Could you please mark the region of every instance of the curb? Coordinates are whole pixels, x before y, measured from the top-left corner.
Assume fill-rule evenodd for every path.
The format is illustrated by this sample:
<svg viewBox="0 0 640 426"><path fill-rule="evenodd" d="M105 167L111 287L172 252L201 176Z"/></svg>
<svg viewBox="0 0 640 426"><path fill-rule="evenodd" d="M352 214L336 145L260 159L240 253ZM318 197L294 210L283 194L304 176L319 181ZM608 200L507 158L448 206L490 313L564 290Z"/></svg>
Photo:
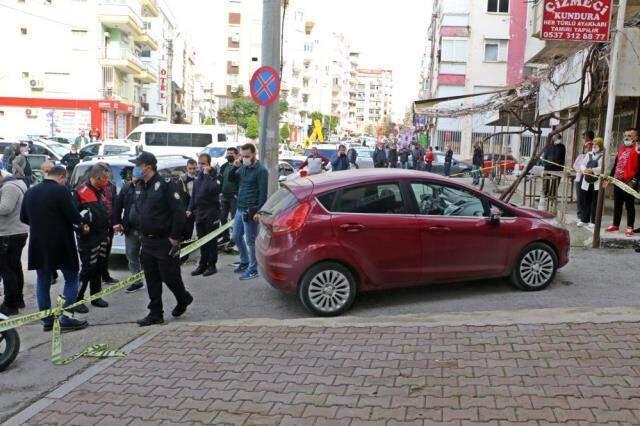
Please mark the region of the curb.
<svg viewBox="0 0 640 426"><path fill-rule="evenodd" d="M463 313L437 314L413 314L389 316L366 317L350 316L327 318L306 318L282 320L263 318L207 321L187 324L197 326L243 326L266 327L297 327L301 326L318 327L352 327L391 326L405 325L431 327L450 325L486 326L497 325L532 324L589 323L640 322L640 304L620 307L606 308L553 308L506 311L483 311Z"/></svg>

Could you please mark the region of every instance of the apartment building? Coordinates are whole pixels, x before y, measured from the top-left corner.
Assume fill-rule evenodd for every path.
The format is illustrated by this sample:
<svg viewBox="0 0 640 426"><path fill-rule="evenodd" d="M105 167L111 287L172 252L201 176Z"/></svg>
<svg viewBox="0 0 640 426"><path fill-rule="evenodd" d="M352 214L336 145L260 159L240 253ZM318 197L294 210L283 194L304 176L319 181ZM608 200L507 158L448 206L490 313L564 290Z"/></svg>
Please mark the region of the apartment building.
<svg viewBox="0 0 640 426"><path fill-rule="evenodd" d="M0 63L0 135L8 137L30 134L40 134L73 137L82 129L99 129L104 138L124 138L129 130L138 123L142 115L143 94L145 85L159 82L159 72L156 65L142 59L158 49L159 44L156 33L147 30L145 19L159 17L161 11L154 0L103 0L89 1L67 0L18 1L3 10L3 24L0 28L0 34L4 41L0 49L3 59Z"/></svg>
<svg viewBox="0 0 640 426"><path fill-rule="evenodd" d="M430 98L439 98L493 92L517 84L523 78L526 37L527 3L519 0L434 0L431 25L428 32L427 43L431 44L430 49L431 59L422 63L429 66L428 78L424 82L423 94ZM451 144L455 152L467 156L471 155L473 143L481 140L495 130L493 126L487 125L495 115L490 113L461 118L439 118L435 123L435 146ZM457 106L468 105L479 102L491 95L473 97L461 102L457 100Z"/></svg>
<svg viewBox="0 0 640 426"><path fill-rule="evenodd" d="M376 128L382 125L385 119L391 119L393 100L393 76L391 70L377 69L365 69L361 68L356 70L356 109L355 113L356 121L356 129L357 133L374 133Z"/></svg>

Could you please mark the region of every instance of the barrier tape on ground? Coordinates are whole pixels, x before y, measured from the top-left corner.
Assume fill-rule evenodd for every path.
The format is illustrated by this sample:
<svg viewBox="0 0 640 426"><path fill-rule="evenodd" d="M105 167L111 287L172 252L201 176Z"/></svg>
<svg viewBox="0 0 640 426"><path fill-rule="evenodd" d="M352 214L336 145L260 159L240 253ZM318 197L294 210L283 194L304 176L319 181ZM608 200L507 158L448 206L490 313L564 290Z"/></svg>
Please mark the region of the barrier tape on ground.
<svg viewBox="0 0 640 426"><path fill-rule="evenodd" d="M144 272L139 272L89 297L64 307L65 301L64 297L58 296L55 307L45 310L8 319L0 322L0 333L39 320L53 316L52 341L51 349L52 357L52 363L56 365L64 365L82 357L93 357L102 358L127 356L124 352L117 350L110 350L107 344L99 344L91 346L82 351L63 359L62 354L62 334L60 320L61 315L72 316L69 311L76 307L109 295L140 281L144 278ZM233 226L231 221L212 232L181 249L179 257L183 257L197 250L220 235Z"/></svg>
<svg viewBox="0 0 640 426"><path fill-rule="evenodd" d="M504 167L504 165L497 164L492 166L464 172L459 173L448 176L451 177L462 177L466 175L472 175L475 173L485 173L485 171L489 171L500 167Z"/></svg>
<svg viewBox="0 0 640 426"><path fill-rule="evenodd" d="M619 188L632 196L637 199L640 199L640 193L627 184L611 176L602 174L594 174L586 173L577 170L571 167L565 166L546 159L540 158L541 161L563 168L565 170L569 170L583 175L590 176L603 180L611 182L615 186Z"/></svg>

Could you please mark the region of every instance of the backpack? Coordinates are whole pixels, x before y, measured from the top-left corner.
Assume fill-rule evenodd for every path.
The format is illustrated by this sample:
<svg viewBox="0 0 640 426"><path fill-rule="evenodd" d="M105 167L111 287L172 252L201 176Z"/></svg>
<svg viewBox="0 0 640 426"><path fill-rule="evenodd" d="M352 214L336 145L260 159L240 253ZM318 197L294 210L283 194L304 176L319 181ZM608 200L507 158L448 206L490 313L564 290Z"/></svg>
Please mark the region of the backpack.
<svg viewBox="0 0 640 426"><path fill-rule="evenodd" d="M596 159L590 152L589 155L589 160L588 160L586 165L586 169L595 169L598 167L600 158L601 158L602 154L600 154ZM584 175L584 177L585 181L589 184L593 184L598 181L599 177L591 175Z"/></svg>

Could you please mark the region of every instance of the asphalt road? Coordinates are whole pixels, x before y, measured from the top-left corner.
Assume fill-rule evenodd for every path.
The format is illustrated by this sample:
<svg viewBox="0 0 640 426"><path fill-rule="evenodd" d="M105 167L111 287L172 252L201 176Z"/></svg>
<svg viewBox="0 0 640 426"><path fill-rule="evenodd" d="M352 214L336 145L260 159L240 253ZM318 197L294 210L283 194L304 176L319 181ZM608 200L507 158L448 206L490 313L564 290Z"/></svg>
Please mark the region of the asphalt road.
<svg viewBox="0 0 640 426"><path fill-rule="evenodd" d="M638 304L640 299L640 281L638 277L640 255L630 250L587 250L574 249L570 264L560 271L554 283L545 292L527 293L516 290L506 281L501 280L449 285L439 285L360 295L349 315L367 317L409 314L442 313L572 307L612 307ZM309 317L294 295L285 295L274 289L261 279L242 282L233 274L231 264L235 259L229 256L222 256L219 262L219 274L209 278L192 278L189 273L195 265L189 263L183 267L183 276L196 301L180 321L189 322L228 319L261 318L284 319ZM0 422L92 364L94 360L80 359L66 366L53 366L50 362L50 334L43 332L39 324L30 324L19 329L22 340L22 351L13 367L0 375ZM71 354L91 344L108 343L115 347L120 347L144 333L134 322L146 314L147 295L145 290L132 294L118 293L107 299L111 305L107 310L90 307L90 313L86 317L92 325L88 330L64 335L64 354ZM26 272L26 285L27 312L35 311L33 291L34 273ZM122 279L128 275L123 257L112 265L113 276ZM165 320L174 321L169 314L175 303L169 292L165 291Z"/></svg>

